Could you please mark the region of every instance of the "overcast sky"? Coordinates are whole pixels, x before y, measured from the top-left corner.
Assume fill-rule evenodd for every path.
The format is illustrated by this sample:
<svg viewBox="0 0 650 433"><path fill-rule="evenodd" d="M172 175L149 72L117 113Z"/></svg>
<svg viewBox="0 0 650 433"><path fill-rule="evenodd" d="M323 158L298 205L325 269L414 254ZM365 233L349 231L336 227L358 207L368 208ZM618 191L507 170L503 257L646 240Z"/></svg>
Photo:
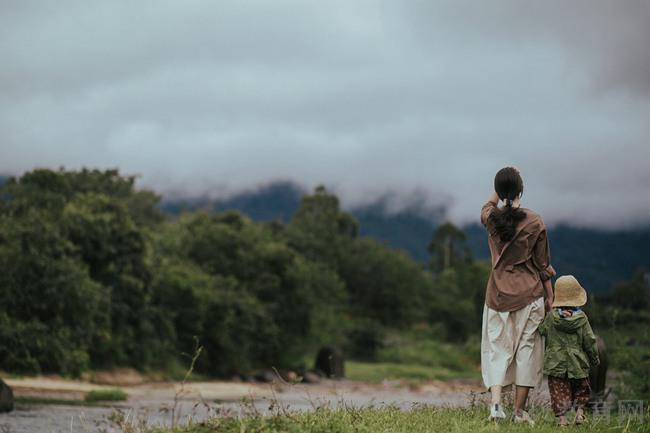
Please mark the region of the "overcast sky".
<svg viewBox="0 0 650 433"><path fill-rule="evenodd" d="M480 207L490 191L495 171L512 163L522 170L526 187L524 204L539 211L547 222L609 227L650 224L650 1L470 1L349 1L220 0L206 1L51 1L3 0L0 7L0 173L16 174L36 167L118 167L124 174L141 174L140 184L166 194L229 194L277 179L293 180L308 187L323 183L337 191L347 206L369 201L386 192L448 205L450 217L457 222L475 221Z"/></svg>

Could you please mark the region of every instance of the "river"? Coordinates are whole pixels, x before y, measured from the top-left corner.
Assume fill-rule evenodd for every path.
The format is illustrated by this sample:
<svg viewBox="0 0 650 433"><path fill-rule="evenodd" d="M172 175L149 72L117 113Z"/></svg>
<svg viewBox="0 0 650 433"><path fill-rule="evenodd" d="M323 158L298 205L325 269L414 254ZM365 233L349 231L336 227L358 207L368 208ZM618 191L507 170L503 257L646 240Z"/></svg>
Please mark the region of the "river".
<svg viewBox="0 0 650 433"><path fill-rule="evenodd" d="M0 415L0 433L71 433L120 432L119 421L133 425L160 426L171 426L173 412L181 424L199 421L228 412L243 413L250 412L268 413L279 408L291 411L309 410L321 406L338 407L343 404L358 407L392 405L409 410L413 405L456 406L468 405L474 397L484 399L484 395L474 394L481 390L477 383L451 382L429 382L414 386L407 386L399 382L386 382L382 384L369 384L347 381L325 381L319 384L305 385L240 383L236 382L193 382L183 385L176 383L154 383L135 386L121 387L128 395L127 401L104 406L82 406L66 404L32 404L18 403L14 412ZM15 396L64 399L69 398L78 400L89 390L106 388L83 382L36 378L5 381L14 388Z"/></svg>

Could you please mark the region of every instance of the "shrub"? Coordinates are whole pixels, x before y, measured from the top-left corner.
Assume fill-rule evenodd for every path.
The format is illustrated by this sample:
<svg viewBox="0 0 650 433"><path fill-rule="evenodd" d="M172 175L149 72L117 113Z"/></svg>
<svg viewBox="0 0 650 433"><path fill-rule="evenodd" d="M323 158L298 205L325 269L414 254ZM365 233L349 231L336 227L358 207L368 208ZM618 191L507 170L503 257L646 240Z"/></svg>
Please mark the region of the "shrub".
<svg viewBox="0 0 650 433"><path fill-rule="evenodd" d="M122 390L118 388L113 389L97 390L93 390L87 393L85 397L85 402L94 402L117 401L125 401L128 399L128 395Z"/></svg>

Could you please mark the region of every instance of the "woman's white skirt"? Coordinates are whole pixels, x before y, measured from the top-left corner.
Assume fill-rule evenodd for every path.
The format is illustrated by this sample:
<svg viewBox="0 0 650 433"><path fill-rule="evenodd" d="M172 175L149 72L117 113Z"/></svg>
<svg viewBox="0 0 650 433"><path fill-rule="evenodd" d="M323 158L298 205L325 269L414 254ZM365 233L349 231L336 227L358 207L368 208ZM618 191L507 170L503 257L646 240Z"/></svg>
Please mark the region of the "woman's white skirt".
<svg viewBox="0 0 650 433"><path fill-rule="evenodd" d="M481 367L484 384L488 389L494 385L508 386L512 384L529 387L534 387L541 384L542 376L544 351L543 340L537 329L544 318L544 298L541 297L522 309L511 312L499 312L491 309L485 304L483 315L481 349Z"/></svg>

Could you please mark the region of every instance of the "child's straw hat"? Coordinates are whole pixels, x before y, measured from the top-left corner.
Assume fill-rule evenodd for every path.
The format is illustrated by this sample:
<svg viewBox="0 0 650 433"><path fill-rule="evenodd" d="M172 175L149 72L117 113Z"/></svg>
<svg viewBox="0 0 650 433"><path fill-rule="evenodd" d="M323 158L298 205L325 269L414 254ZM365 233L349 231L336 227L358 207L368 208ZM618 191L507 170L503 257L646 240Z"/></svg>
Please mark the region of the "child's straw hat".
<svg viewBox="0 0 650 433"><path fill-rule="evenodd" d="M561 307L559 306L576 307L583 306L587 301L587 295L585 290L579 283L576 278L571 275L562 276L557 279L555 283L554 301L551 307Z"/></svg>

